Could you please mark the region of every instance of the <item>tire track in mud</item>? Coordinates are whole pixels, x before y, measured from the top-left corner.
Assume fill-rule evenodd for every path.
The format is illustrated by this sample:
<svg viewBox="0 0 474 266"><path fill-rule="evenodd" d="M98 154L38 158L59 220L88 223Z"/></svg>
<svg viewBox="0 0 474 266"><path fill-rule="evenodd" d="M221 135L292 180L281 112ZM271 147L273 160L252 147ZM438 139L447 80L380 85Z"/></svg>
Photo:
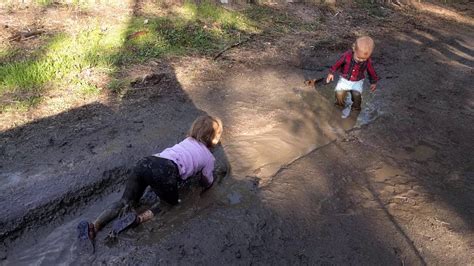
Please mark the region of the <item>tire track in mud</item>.
<svg viewBox="0 0 474 266"><path fill-rule="evenodd" d="M166 72L160 76L158 84L154 83L142 90L125 92L120 102L90 104L7 131L0 133L1 154L0 173L1 208L0 213L0 239L7 244L22 234L25 229L30 230L49 223L66 214L78 210L88 202L114 190L124 181L132 164L142 156L176 141L175 137L184 135L190 120L203 113L194 106L182 91L172 72ZM162 132L166 132L167 137L155 138ZM183 123L175 124L170 118L177 119Z"/></svg>
<svg viewBox="0 0 474 266"><path fill-rule="evenodd" d="M61 216L73 211L72 207L75 209L79 208L95 198L103 194L114 190L119 184L123 183L129 171L129 169L118 167L114 169L105 171L102 178L99 178L97 182L92 183L76 191L71 191L59 198L55 198L47 203L28 211L26 215L14 220L7 221L0 224L2 230L0 233L0 239L3 243L6 239L13 240L21 234L25 230L29 230L46 224L56 219Z"/></svg>

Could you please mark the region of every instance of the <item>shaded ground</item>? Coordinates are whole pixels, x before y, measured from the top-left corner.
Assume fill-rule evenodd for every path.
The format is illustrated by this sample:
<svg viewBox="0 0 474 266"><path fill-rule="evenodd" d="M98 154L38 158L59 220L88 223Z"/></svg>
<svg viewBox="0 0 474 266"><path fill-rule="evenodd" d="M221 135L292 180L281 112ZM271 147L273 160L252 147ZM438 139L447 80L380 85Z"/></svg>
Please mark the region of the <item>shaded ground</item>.
<svg viewBox="0 0 474 266"><path fill-rule="evenodd" d="M1 216L3 234L17 237L16 241L8 240L4 264L76 262L110 263L253 264L468 264L472 263L474 211L473 122L474 97L471 84L473 69L472 25L463 20L443 20L435 13L422 13L415 17L387 9L382 18L369 16L363 9L353 13L344 8L324 13L309 6L290 5L287 11L304 19L324 17L328 27L308 33L291 32L282 36L265 35L226 53L217 62L204 58L190 58L143 67L143 71L158 73L156 81L131 88L121 104L91 105L2 133L9 141L3 146L2 179L8 181L2 185ZM69 244L74 237L73 229L80 217L94 218L103 206L119 196L119 184L135 160L180 140L191 121L202 111L221 116L227 129L223 142L225 154L218 157L232 164L233 174L201 197L197 188L186 192L183 204L151 222L124 234L116 245L105 245L100 234L95 256L77 258L74 245ZM375 95L365 95L363 112L341 121L338 112L332 105L332 85L315 89L302 86L303 78L322 76L340 52L349 47L356 34L369 33L378 41L374 58L378 72L384 77ZM51 225L36 227L30 222L36 219ZM462 6L464 16L473 10L471 5ZM11 233L10 229L25 230L30 234Z"/></svg>

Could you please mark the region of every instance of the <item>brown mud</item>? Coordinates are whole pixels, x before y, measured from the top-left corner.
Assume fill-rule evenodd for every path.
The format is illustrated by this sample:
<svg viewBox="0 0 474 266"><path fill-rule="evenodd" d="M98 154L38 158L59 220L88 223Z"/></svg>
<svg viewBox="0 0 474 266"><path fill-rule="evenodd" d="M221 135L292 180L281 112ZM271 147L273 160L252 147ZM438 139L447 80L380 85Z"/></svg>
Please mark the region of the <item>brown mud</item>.
<svg viewBox="0 0 474 266"><path fill-rule="evenodd" d="M121 100L89 105L2 133L1 203L0 207L1 233L5 244L1 264L9 265L74 263L101 264L364 264L404 265L443 264L463 265L473 263L474 233L474 125L473 121L474 97L472 87L474 36L472 26L464 20L449 20L434 13L417 13L417 19L399 10L390 10L383 19L369 16L361 10L342 9L326 16L329 33L339 37L325 44L316 37L324 31L309 34L290 33L286 36L258 38L223 54L218 61L204 58L191 58L161 63L160 67L144 66L158 81L139 82L129 89ZM103 239L110 228L106 227L98 236L95 255L78 255L75 240L75 227L80 219L92 219L108 204L120 197L123 181L135 161L181 140L193 119L204 112L222 117L225 127L223 149L217 151L220 164L232 164L232 174L221 180L209 191L201 195L198 187L188 188L183 194L183 204L168 210L152 221L122 234L117 243L107 244ZM333 84L312 88L303 86L304 79L325 76L326 69L360 32L371 33L378 45L373 56L378 72L383 78L375 95L364 92L363 110L343 121L340 117L340 111L333 106ZM311 14L313 6L291 5L287 9L297 15Z"/></svg>

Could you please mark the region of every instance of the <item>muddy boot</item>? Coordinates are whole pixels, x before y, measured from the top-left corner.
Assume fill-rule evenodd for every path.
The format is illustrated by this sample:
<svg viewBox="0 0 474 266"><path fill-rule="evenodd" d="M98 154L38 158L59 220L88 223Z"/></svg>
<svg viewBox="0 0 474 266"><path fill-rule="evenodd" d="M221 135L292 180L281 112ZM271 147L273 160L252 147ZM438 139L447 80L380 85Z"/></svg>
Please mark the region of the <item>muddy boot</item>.
<svg viewBox="0 0 474 266"><path fill-rule="evenodd" d="M94 245L93 240L95 237L95 233L94 226L90 223L84 220L79 223L77 227L78 237L78 248L80 252L81 253L90 254L94 253L95 249Z"/></svg>
<svg viewBox="0 0 474 266"><path fill-rule="evenodd" d="M358 111L362 110L361 109L362 96L360 92L353 90L352 89L351 94L353 103L352 106L352 110Z"/></svg>
<svg viewBox="0 0 474 266"><path fill-rule="evenodd" d="M138 224L138 221L136 213L132 212L131 212L116 220L113 224L112 230L109 234L107 238L110 240L117 238L118 234L123 231L134 226Z"/></svg>
<svg viewBox="0 0 474 266"><path fill-rule="evenodd" d="M345 118L349 117L351 112L351 108L346 107L346 109L345 107L342 111L341 118L345 119Z"/></svg>
<svg viewBox="0 0 474 266"><path fill-rule="evenodd" d="M124 205L119 212L118 218L119 217L124 217L128 215L129 213L133 212L133 205L135 204L129 203L128 203Z"/></svg>
<svg viewBox="0 0 474 266"><path fill-rule="evenodd" d="M346 93L345 102L344 100L345 105L343 110L342 111L341 119L342 118L344 119L350 116L352 104L353 104L352 100L351 95L350 93Z"/></svg>
<svg viewBox="0 0 474 266"><path fill-rule="evenodd" d="M151 206L159 201L159 199L155 192L150 188L146 188L145 192L141 198L140 199L140 205L142 205Z"/></svg>
<svg viewBox="0 0 474 266"><path fill-rule="evenodd" d="M335 105L341 107L345 107L345 100L347 97L348 93L345 91L336 91L335 94Z"/></svg>
<svg viewBox="0 0 474 266"><path fill-rule="evenodd" d="M97 230L98 230L102 229L105 225L120 215L124 208L126 208L128 204L125 200L121 200L111 204L108 208L104 210L94 222L94 226L95 225Z"/></svg>

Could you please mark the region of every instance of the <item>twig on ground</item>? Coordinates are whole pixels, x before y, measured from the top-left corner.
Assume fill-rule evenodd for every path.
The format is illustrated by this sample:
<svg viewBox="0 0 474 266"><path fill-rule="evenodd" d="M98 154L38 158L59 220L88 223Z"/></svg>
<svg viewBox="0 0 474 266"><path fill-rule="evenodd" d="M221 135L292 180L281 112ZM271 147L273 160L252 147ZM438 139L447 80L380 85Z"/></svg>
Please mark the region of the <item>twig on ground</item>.
<svg viewBox="0 0 474 266"><path fill-rule="evenodd" d="M16 41L27 40L32 38L38 35L40 35L44 33L44 31L40 30L33 30L35 31L23 32L19 32L16 34L8 38L11 41Z"/></svg>
<svg viewBox="0 0 474 266"><path fill-rule="evenodd" d="M231 49L241 45L249 41L254 35L252 34L247 38L231 45L227 47L222 50L216 55L213 58L213 60L215 60L219 58L222 54Z"/></svg>
<svg viewBox="0 0 474 266"><path fill-rule="evenodd" d="M148 34L148 30L140 30L142 31L138 31L131 34L126 37L127 40L131 40L139 37Z"/></svg>

